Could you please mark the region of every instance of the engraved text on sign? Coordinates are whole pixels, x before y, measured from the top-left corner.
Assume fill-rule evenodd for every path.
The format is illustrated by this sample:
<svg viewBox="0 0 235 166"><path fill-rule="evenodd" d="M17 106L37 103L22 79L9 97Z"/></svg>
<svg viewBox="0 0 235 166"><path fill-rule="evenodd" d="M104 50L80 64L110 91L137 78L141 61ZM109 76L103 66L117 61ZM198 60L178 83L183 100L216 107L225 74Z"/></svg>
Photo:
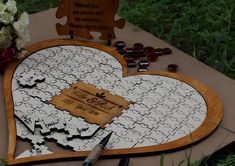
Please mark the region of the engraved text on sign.
<svg viewBox="0 0 235 166"><path fill-rule="evenodd" d="M107 123L111 123L114 116L115 117L119 116L122 114L122 110L128 108L129 102L127 101L123 98L119 96L110 94L107 90L98 89L94 86L90 84L86 84L82 82L77 82L79 83L74 84L71 88L63 90L61 95L55 96L52 98L51 103L60 109L69 111L71 114L75 116L84 118L87 122L99 124L103 128Z"/></svg>
<svg viewBox="0 0 235 166"><path fill-rule="evenodd" d="M67 22L65 25L57 24L56 27L58 34L63 35L73 35L84 38L89 39L93 39L90 33L94 31L101 33L100 39L105 40L115 39L116 37L114 31L114 27L123 28L125 24L124 19L120 19L116 21L114 17L119 5L119 0L101 0L103 1L97 0L62 0L55 16L59 19L66 16L67 18Z"/></svg>

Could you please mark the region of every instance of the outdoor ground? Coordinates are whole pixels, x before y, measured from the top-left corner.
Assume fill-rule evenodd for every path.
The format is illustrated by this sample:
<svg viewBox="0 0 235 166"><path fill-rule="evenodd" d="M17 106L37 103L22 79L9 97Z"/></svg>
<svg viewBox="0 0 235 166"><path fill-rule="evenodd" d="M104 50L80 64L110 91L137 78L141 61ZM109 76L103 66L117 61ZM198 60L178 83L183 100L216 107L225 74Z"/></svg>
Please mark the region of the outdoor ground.
<svg viewBox="0 0 235 166"><path fill-rule="evenodd" d="M120 8L118 14L134 24L139 26L149 32L175 46L192 56L209 65L219 71L234 79L235 79L235 0L156 0L120 0ZM203 165L222 166L235 166L235 143L230 145L208 157L204 162L198 161L199 162L190 163L190 156L186 155L184 163L188 163L189 166ZM26 11L29 13L35 13L50 8L57 7L59 0L17 0L19 12ZM164 155L162 155L162 160L164 159Z"/></svg>

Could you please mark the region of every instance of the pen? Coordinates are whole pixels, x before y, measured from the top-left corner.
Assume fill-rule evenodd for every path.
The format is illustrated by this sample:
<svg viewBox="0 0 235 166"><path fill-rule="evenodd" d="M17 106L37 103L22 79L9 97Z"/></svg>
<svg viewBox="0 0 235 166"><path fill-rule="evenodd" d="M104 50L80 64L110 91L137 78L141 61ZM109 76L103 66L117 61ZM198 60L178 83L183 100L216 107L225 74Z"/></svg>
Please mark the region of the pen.
<svg viewBox="0 0 235 166"><path fill-rule="evenodd" d="M128 166L129 164L129 158L127 157L123 157L120 161L118 165L119 166Z"/></svg>
<svg viewBox="0 0 235 166"><path fill-rule="evenodd" d="M105 147L109 140L112 134L112 132L110 133L100 141L100 143L95 146L89 154L85 160L82 166L90 166L97 160L100 155L102 151Z"/></svg>

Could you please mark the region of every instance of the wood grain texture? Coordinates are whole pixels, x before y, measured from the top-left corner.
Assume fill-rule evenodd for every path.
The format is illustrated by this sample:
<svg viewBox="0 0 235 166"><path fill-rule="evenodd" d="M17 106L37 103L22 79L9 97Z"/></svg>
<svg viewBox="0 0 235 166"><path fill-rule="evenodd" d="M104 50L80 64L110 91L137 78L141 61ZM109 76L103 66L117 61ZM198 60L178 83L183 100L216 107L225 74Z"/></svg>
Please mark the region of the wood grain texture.
<svg viewBox="0 0 235 166"><path fill-rule="evenodd" d="M170 142L158 145L145 147L123 149L109 150L105 150L102 155L112 155L135 154L139 154L143 153L164 151L182 147L198 141L207 136L214 131L219 124L222 118L223 112L223 107L220 99L212 89L196 80L187 76L182 75L178 73L158 72L131 73L127 73L127 66L125 61L117 52L112 49L105 46L89 42L85 42L76 40L50 40L48 41L41 42L28 47L27 50L29 51L28 56L35 52L42 49L55 46L64 45L77 45L86 46L98 49L108 53L114 57L122 64L123 70L123 77L126 77L134 75L159 75L176 79L182 81L195 88L203 97L206 102L207 106L207 114L206 118L200 127L190 134L180 139ZM12 77L17 66L22 61L15 61L8 66L4 79L4 90L5 100L7 111L8 124L9 128L9 140L8 157L7 155L9 165L45 160L53 159L70 158L85 157L89 152L85 151L81 152L76 152L62 153L47 155L43 155L34 157L30 157L19 159L14 159L14 155L16 142L16 132L14 116L14 109L12 97L12 92L11 85Z"/></svg>
<svg viewBox="0 0 235 166"><path fill-rule="evenodd" d="M84 0L62 0L57 11L56 16L59 19L63 17L67 17L67 23L64 25L57 23L56 28L59 35L74 35L82 38L89 39L94 39L90 33L91 32L101 32L100 40L110 40L116 38L114 31L114 27L123 28L125 24L124 19L120 19L116 21L114 17L119 5L119 0L88 0L90 1Z"/></svg>
<svg viewBox="0 0 235 166"><path fill-rule="evenodd" d="M98 125L104 129L106 124L110 124L113 120L114 117L119 117L122 113L123 109L127 109L130 103L120 96L111 94L107 91L103 89L98 89L93 85L85 83L79 81L78 83L74 84L69 88L62 90L61 94L57 96L53 96L52 100L48 102L52 104L57 108L61 110L66 110L76 117L82 117L88 122L92 124L94 123Z"/></svg>

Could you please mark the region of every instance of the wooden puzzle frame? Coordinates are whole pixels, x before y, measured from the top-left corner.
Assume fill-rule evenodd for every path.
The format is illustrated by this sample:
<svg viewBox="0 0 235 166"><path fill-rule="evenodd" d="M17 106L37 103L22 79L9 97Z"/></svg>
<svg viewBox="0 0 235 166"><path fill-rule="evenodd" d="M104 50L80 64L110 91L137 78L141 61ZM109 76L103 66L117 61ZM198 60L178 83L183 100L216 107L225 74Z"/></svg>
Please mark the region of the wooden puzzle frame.
<svg viewBox="0 0 235 166"><path fill-rule="evenodd" d="M68 45L77 45L90 47L98 49L103 51L111 55L117 59L121 63L123 71L123 77L128 77L128 76L145 74L154 75L159 75L168 77L176 79L184 82L196 89L203 97L206 102L207 106L207 114L206 118L200 127L190 134L180 139L170 142L158 145L152 146L133 148L122 149L106 150L103 153L104 156L124 155L133 154L137 154L153 152L157 152L179 148L196 142L207 136L214 131L219 124L222 118L223 110L222 104L219 98L213 90L207 86L192 78L183 75L178 73L160 72L151 71L147 72L139 73L128 73L127 65L124 59L115 51L111 48L101 45L93 43L76 40L50 40L37 43L32 45L27 48L28 52L28 56L37 51L47 48L55 46ZM14 157L16 146L16 131L13 100L11 85L12 85L12 78L16 68L20 64L22 60L18 60L20 61L15 61L9 65L6 71L4 78L4 92L7 114L9 137L8 142L8 151L7 160L9 165L19 164L37 161L66 158L83 158L88 155L89 151L74 152L58 153L59 154L42 155L31 157L16 159Z"/></svg>

